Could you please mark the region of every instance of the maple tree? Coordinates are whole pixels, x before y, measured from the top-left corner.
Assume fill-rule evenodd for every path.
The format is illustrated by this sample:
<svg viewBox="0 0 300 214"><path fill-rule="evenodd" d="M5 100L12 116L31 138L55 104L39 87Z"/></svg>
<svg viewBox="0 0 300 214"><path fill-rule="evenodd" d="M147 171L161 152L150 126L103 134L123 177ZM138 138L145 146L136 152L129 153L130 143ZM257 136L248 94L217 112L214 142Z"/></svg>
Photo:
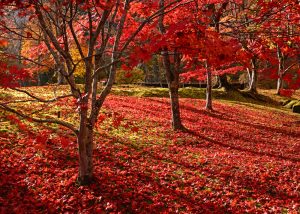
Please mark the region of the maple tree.
<svg viewBox="0 0 300 214"><path fill-rule="evenodd" d="M180 56L180 52L178 52L177 47L173 48L173 63L171 63L170 54L170 53L169 49L167 45L163 45L161 49L161 53L163 60L164 67L166 75L166 79L168 84L171 103L172 121L172 126L174 130L182 130L183 126L181 122L180 114L179 99L178 95L179 83L179 76L181 61L182 56ZM164 35L165 33L166 35L166 29L164 21L164 14L162 14L159 18L159 22L158 24L160 33ZM160 0L159 5L160 9L163 9L165 5L165 1L164 0Z"/></svg>
<svg viewBox="0 0 300 214"><path fill-rule="evenodd" d="M171 31L168 36L173 38L172 45L176 47L182 52L184 65L185 74L180 75L186 80L193 78L200 80L206 80L207 86L207 96L206 109L212 110L212 101L211 97L212 85L212 74L224 77L226 73L234 73L243 69L244 53L241 49L241 47L237 41L225 35L220 32L219 21L227 5L226 1L220 1L209 4L206 2L200 2L192 7L186 7L186 16L188 21L175 23Z"/></svg>
<svg viewBox="0 0 300 214"><path fill-rule="evenodd" d="M274 51L277 58L277 63L275 64L277 68L277 94L279 95L283 88L283 80L289 85L291 89L296 89L300 86L299 79L299 64L297 58L299 54L299 49L300 45L299 40L299 27L297 23L299 19L299 5L291 4L293 2L285 2L280 6L285 9L280 11L276 14L275 18L263 24L273 28L273 30L266 33L268 40L270 49ZM289 71L296 68L298 63L298 69L297 73L298 77L296 83L292 84L293 79L293 75L289 74L288 76Z"/></svg>
<svg viewBox="0 0 300 214"><path fill-rule="evenodd" d="M243 1L243 4L236 6L231 15L223 18L223 23L221 24L230 36L237 38L247 53L249 60L247 67L250 82L249 87L249 91L257 93L257 87L258 73L267 73L266 71L272 70L273 74L267 77L271 79L278 78L277 91L278 95L282 84L282 75L297 64L294 59L296 58L299 47L299 27L297 23L299 15L299 3L295 1L268 2L264 1ZM293 63L289 62L289 65L283 66L284 60L283 61L282 48L289 52L289 57ZM289 45L289 50L287 49Z"/></svg>
<svg viewBox="0 0 300 214"><path fill-rule="evenodd" d="M55 123L66 127L72 130L77 136L77 140L79 148L79 182L83 184L89 183L92 178L93 166L92 161L94 128L98 118L99 113L105 99L111 90L116 75L117 64L124 60L124 53L129 50L133 41L146 25L159 17L161 13L165 10L171 11L183 5L184 1L171 1L162 8L156 8L149 14L139 19L135 17L135 13L134 1L124 0L126 1L63 1L9 1L3 3L12 3L7 6L6 9L17 11L19 16L27 17L30 22L35 22L38 27L40 34L27 30L23 31L26 35L14 31L12 27L6 22L2 22L2 28L28 39L38 35L41 42L36 46L36 50L44 51L44 53L50 56L58 69L58 71L66 80L70 87L71 94L59 96L55 96L52 100L46 100L33 94L25 89L19 89L13 86L9 88L26 94L30 97L44 103L55 102L67 96L73 96L76 100L78 106L77 110L80 118L78 125L57 119L34 118L5 104L1 104L1 108L15 113L23 117L28 118L36 122L51 123ZM84 85L83 89L76 85L74 73L80 62L84 63ZM98 77L105 68L109 68L110 74L106 85L99 95L98 92ZM103 64L99 67L95 67L95 59L102 62L104 58L110 58L109 62ZM72 57L71 50L75 47L80 55L80 59ZM156 4L144 2L142 4L147 7L155 6ZM123 30L130 27L130 31L126 32ZM87 52L83 50L87 45ZM34 59L28 60L36 63ZM5 14L5 6L2 12ZM40 44L44 47L42 50Z"/></svg>

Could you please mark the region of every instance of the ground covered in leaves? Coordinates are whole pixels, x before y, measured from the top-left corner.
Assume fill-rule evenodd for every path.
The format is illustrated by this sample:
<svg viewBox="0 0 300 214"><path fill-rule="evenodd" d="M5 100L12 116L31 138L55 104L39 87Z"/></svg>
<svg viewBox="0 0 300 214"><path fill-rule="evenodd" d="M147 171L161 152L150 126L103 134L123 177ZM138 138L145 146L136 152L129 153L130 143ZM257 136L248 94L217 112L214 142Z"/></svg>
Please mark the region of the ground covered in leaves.
<svg viewBox="0 0 300 214"><path fill-rule="evenodd" d="M170 108L167 98L144 98L117 96L110 96L105 103L97 126L94 155L95 181L91 186L78 186L76 179L78 168L77 148L74 136L68 131L60 127L53 126L49 128L39 125L32 125L28 122L7 113L1 112L0 149L0 213L59 213L63 212L94 213L246 213L300 213L300 117L278 110L254 105L250 106L238 104L215 102L213 112L203 111L204 101L195 99L181 99L182 117L187 132L170 132ZM62 118L69 120L76 119L76 115L72 115L76 108L75 103L67 98L52 112L60 111ZM69 109L64 105L68 102L72 104Z"/></svg>

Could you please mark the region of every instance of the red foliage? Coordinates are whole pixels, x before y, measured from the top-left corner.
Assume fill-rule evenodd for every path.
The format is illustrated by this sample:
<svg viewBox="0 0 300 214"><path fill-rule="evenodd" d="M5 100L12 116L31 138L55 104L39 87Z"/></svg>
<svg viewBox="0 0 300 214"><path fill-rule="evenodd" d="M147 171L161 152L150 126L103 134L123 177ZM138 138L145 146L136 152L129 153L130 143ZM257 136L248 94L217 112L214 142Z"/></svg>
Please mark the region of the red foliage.
<svg viewBox="0 0 300 214"><path fill-rule="evenodd" d="M0 87L6 88L9 87L18 87L20 84L20 82L30 78L30 74L26 69L20 68L14 65L10 66L0 61Z"/></svg>
<svg viewBox="0 0 300 214"><path fill-rule="evenodd" d="M280 91L280 95L288 97L290 97L294 94L295 90L287 89L281 89Z"/></svg>
<svg viewBox="0 0 300 214"><path fill-rule="evenodd" d="M136 138L134 143L128 133L115 138L109 130L114 130L110 123L102 127L101 135L95 135L95 182L87 187L79 187L76 183L78 165L77 150L74 137L64 131L56 133L43 127L37 132L0 132L0 213L56 213L60 212L105 213L173 213L177 212L186 213L227 213L263 213L288 211L292 213L299 210L300 194L297 190L300 178L299 131L299 118L276 111L268 110L260 111L240 105L227 105L216 102L214 112L208 112L199 108L205 104L203 100L184 99L182 106L183 123L190 130L186 132L170 132L169 115L170 107L166 98L142 98L110 96L104 104L105 112L98 120L112 119L112 123L120 123L118 127L130 128ZM9 120L15 125L20 122L18 118L9 116Z"/></svg>

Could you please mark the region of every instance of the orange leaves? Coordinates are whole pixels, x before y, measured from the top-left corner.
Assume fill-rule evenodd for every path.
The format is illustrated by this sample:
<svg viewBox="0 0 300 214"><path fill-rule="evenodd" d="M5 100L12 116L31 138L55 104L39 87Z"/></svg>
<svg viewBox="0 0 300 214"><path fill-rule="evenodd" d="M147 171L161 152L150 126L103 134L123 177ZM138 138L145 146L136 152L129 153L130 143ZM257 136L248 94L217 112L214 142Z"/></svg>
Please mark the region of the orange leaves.
<svg viewBox="0 0 300 214"><path fill-rule="evenodd" d="M0 39L0 48L4 48L7 47L8 43L8 41L3 39Z"/></svg>

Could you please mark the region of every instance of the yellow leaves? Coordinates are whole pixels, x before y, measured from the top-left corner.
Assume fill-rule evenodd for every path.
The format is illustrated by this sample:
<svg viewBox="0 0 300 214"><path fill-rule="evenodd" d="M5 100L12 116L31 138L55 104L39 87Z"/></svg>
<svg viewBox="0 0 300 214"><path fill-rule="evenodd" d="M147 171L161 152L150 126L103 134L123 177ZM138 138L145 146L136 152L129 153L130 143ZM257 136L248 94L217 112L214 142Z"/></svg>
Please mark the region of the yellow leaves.
<svg viewBox="0 0 300 214"><path fill-rule="evenodd" d="M78 49L74 47L73 47L70 49L70 53L75 63L78 63L74 73L75 77L83 77L85 73L85 66L81 56ZM86 54L88 50L87 51L87 47L82 47L84 54Z"/></svg>
<svg viewBox="0 0 300 214"><path fill-rule="evenodd" d="M268 43L269 48L272 50L276 48L276 46L274 42L270 41Z"/></svg>

